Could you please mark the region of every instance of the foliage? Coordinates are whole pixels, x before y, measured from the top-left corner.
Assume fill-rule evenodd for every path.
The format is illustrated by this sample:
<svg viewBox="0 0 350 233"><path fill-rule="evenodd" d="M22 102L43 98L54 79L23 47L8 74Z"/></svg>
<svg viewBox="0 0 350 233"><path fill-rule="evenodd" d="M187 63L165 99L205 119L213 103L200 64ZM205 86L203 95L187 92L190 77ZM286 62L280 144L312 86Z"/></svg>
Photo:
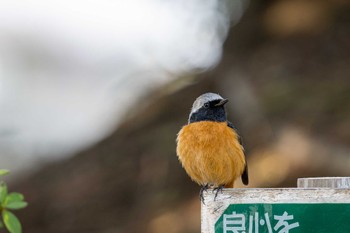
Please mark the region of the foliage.
<svg viewBox="0 0 350 233"><path fill-rule="evenodd" d="M14 192L8 192L8 188L5 182L4 181L0 181L0 213L2 217L2 219L0 219L0 228L1 228L5 227L10 233L21 233L22 229L21 224L17 217L10 211L15 210L16 210L24 208L28 205L24 200L24 196L22 194ZM4 169L0 169L0 178L1 178L9 173L9 171Z"/></svg>

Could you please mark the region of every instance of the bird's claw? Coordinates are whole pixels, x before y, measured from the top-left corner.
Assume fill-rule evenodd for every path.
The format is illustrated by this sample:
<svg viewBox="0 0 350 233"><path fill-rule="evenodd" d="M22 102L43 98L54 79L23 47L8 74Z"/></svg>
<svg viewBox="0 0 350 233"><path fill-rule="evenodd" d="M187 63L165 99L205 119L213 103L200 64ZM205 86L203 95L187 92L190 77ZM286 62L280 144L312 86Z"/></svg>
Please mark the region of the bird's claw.
<svg viewBox="0 0 350 233"><path fill-rule="evenodd" d="M219 192L221 192L221 194L224 187L224 185L221 185L213 189L213 192L217 192L215 194L214 200L215 202L218 195Z"/></svg>
<svg viewBox="0 0 350 233"><path fill-rule="evenodd" d="M200 190L200 194L199 194L201 202L204 204L205 204L204 202L204 198L203 194L205 190L206 192L209 187L209 185L207 184L203 186L202 186Z"/></svg>

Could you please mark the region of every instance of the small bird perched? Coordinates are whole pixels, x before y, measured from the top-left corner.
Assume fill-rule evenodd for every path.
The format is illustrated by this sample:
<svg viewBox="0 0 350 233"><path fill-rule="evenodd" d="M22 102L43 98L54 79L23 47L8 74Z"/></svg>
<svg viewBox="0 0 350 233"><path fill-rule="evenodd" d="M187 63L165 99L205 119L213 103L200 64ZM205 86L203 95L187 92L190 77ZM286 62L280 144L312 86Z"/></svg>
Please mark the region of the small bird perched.
<svg viewBox="0 0 350 233"><path fill-rule="evenodd" d="M243 184L247 185L249 181L248 176L248 169L241 140L236 129L231 122L227 121L224 105L229 101L217 94L211 93L205 93L197 98L193 104L189 117L188 124L183 127L178 134L177 141L177 155L183 167L192 180L202 186L200 196L203 201L203 191L212 188L217 191L215 197L223 187L229 188L233 188L235 180L240 176L242 180Z"/></svg>

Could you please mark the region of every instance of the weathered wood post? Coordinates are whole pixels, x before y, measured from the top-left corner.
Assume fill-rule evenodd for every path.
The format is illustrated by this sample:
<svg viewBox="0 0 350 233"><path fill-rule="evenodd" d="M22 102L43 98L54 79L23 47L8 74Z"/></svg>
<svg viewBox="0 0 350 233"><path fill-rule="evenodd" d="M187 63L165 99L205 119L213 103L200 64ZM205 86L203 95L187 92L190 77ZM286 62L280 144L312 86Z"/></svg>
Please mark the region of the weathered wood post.
<svg viewBox="0 0 350 233"><path fill-rule="evenodd" d="M225 189L217 197L214 202L215 193L211 191L204 193L204 202L201 207L201 232L204 233L310 233L350 233L350 177L323 177L319 178L302 178L298 179L298 188L287 188Z"/></svg>

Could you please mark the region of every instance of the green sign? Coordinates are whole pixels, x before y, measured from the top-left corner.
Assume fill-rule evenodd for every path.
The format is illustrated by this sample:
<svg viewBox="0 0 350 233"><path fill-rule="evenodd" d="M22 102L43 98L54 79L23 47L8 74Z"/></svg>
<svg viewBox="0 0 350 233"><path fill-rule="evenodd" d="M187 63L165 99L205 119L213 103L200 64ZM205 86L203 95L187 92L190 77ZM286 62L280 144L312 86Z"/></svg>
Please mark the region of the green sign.
<svg viewBox="0 0 350 233"><path fill-rule="evenodd" d="M215 233L350 233L350 203L345 203L313 204L308 203L288 204L264 204L259 203L255 204L231 204L224 212L215 224Z"/></svg>

